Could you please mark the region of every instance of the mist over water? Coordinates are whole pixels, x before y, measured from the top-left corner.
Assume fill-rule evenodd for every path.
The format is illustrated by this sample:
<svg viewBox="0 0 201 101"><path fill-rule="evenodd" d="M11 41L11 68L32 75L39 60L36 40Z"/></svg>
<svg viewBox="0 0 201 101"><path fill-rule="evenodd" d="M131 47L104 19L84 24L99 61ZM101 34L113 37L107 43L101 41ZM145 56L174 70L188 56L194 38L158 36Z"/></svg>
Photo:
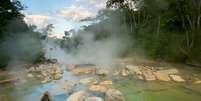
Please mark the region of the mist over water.
<svg viewBox="0 0 201 101"><path fill-rule="evenodd" d="M129 41L123 38L113 37L109 37L102 40L94 40L94 35L89 32L85 32L83 33L79 33L82 39L82 44L78 45L78 47L73 51L77 51L75 53L68 51L67 51L62 48L57 44L50 40L45 43L45 57L51 59L57 59L59 63L64 64L87 64L106 65L111 65L113 61L113 59L116 59L121 53L127 49Z"/></svg>

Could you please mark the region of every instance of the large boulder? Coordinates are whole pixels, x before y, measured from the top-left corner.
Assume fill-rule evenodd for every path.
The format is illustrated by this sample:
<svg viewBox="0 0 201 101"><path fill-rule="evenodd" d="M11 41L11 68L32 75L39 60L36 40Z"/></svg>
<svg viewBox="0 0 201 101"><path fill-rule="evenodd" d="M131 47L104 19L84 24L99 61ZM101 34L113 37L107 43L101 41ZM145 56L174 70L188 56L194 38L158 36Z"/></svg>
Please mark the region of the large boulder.
<svg viewBox="0 0 201 101"><path fill-rule="evenodd" d="M85 91L80 91L75 93L74 93L71 95L69 97L66 101L85 101L85 99L87 95Z"/></svg>
<svg viewBox="0 0 201 101"><path fill-rule="evenodd" d="M125 101L125 99L123 95L119 90L113 89L109 89L106 93L106 99L105 97L106 101Z"/></svg>

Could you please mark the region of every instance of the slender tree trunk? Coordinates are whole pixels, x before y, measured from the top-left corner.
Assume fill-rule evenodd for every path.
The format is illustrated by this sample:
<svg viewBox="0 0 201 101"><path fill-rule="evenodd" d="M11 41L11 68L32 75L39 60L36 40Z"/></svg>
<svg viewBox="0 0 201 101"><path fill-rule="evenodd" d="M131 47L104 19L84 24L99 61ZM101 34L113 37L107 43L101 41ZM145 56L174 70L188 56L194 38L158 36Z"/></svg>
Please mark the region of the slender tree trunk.
<svg viewBox="0 0 201 101"><path fill-rule="evenodd" d="M161 16L158 16L158 21L156 34L156 38L158 38L160 33L160 29L161 21Z"/></svg>

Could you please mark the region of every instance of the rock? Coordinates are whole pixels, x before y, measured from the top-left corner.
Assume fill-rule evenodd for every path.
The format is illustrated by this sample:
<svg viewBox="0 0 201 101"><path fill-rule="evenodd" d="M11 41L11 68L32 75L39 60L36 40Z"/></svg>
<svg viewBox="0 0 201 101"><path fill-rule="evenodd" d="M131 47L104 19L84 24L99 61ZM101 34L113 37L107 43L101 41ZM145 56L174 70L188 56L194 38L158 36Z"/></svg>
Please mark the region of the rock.
<svg viewBox="0 0 201 101"><path fill-rule="evenodd" d="M92 77L90 77L82 79L78 82L81 84L86 84L84 85L89 84L96 84L97 82L97 80L96 79Z"/></svg>
<svg viewBox="0 0 201 101"><path fill-rule="evenodd" d="M154 74L158 80L163 81L170 81L172 79L170 79L168 74L166 73L160 72L162 71L158 71L154 73Z"/></svg>
<svg viewBox="0 0 201 101"><path fill-rule="evenodd" d="M171 79L176 82L185 82L185 81L181 76L177 75L170 75Z"/></svg>
<svg viewBox="0 0 201 101"><path fill-rule="evenodd" d="M75 93L74 93L71 95L69 97L66 101L86 101L83 99L85 99L87 95L86 92L82 91L80 91Z"/></svg>
<svg viewBox="0 0 201 101"><path fill-rule="evenodd" d="M201 80L199 80L194 82L192 83L194 84L201 84Z"/></svg>
<svg viewBox="0 0 201 101"><path fill-rule="evenodd" d="M72 73L76 75L85 74L92 74L90 73L94 74L96 72L96 68L94 67L78 67L80 68L76 68L72 70Z"/></svg>
<svg viewBox="0 0 201 101"><path fill-rule="evenodd" d="M96 73L96 74L101 76L105 76L109 74L109 70L105 68L99 68Z"/></svg>
<svg viewBox="0 0 201 101"><path fill-rule="evenodd" d="M122 76L128 76L129 75L129 71L124 69L123 69L121 73Z"/></svg>
<svg viewBox="0 0 201 101"><path fill-rule="evenodd" d="M100 97L89 97L84 100L85 101L105 101Z"/></svg>
<svg viewBox="0 0 201 101"><path fill-rule="evenodd" d="M112 88L113 83L111 82L113 81L103 81L98 84L101 86L103 86L108 89L111 88Z"/></svg>
<svg viewBox="0 0 201 101"><path fill-rule="evenodd" d="M145 80L150 81L156 80L155 76L154 76L152 71L150 70L145 70L144 72L143 70L143 75L145 79Z"/></svg>
<svg viewBox="0 0 201 101"><path fill-rule="evenodd" d="M168 69L166 70L160 70L161 73L164 73L169 75L172 74L176 74L180 72L176 69Z"/></svg>
<svg viewBox="0 0 201 101"><path fill-rule="evenodd" d="M43 96L40 101L53 101L52 98L51 94L49 92L45 92Z"/></svg>
<svg viewBox="0 0 201 101"><path fill-rule="evenodd" d="M107 90L107 88L103 86L99 85L91 85L89 89L90 91L97 92L106 92Z"/></svg>
<svg viewBox="0 0 201 101"><path fill-rule="evenodd" d="M113 89L109 89L106 93L106 99L105 97L106 101L125 101L125 99L123 95L119 90Z"/></svg>
<svg viewBox="0 0 201 101"><path fill-rule="evenodd" d="M137 66L131 65L127 65L126 68L129 72L133 74L142 75L141 69Z"/></svg>
<svg viewBox="0 0 201 101"><path fill-rule="evenodd" d="M57 73L57 75L56 73L53 77L54 80L58 80L62 78L62 75Z"/></svg>
<svg viewBox="0 0 201 101"><path fill-rule="evenodd" d="M33 75L29 73L29 74L26 76L31 78L34 77Z"/></svg>
<svg viewBox="0 0 201 101"><path fill-rule="evenodd" d="M41 81L41 83L44 83L42 84L50 82L52 80L48 77L45 77L44 80Z"/></svg>
<svg viewBox="0 0 201 101"><path fill-rule="evenodd" d="M137 75L137 78L141 80L144 80L143 76L139 75Z"/></svg>

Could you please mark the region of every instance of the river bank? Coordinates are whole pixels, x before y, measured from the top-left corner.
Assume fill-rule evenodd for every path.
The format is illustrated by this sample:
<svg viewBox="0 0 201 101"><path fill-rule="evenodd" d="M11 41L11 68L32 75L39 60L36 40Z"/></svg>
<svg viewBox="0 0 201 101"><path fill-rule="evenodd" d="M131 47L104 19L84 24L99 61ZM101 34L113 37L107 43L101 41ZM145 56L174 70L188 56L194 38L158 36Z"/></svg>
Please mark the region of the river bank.
<svg viewBox="0 0 201 101"><path fill-rule="evenodd" d="M200 71L195 68L190 67L185 65L179 65L163 63L144 62L136 62L120 59L122 60L115 60L114 64L110 66L100 66L92 64L70 64L62 65L57 63L55 64L49 63L45 64L31 65L23 71L15 71L18 73L10 73L15 75L21 79L19 82L15 82L11 84L6 84L1 86L0 89L1 101L14 101L13 98L17 101L25 101L29 100L34 99L33 101L40 101L43 95L46 91L50 92L51 96L53 97L53 101L65 101L73 97L69 97L71 96L81 91L85 92L81 94L83 98L90 99L93 97L107 101L112 101L114 100L109 100L107 91L113 89L114 89L122 93L122 97L119 99L125 99L125 101L134 101L132 100L141 101L176 101L180 100L185 101L199 101L201 98L201 91L200 93L201 85L201 75Z"/></svg>

